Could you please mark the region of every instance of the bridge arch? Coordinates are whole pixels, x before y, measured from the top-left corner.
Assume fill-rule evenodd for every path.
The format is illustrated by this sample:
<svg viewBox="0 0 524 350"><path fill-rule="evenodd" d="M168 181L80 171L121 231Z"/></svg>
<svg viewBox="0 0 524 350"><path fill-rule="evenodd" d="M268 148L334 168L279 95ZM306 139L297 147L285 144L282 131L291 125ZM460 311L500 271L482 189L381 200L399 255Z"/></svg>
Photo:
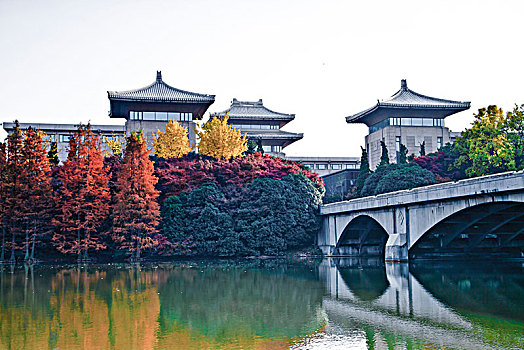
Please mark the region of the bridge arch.
<svg viewBox="0 0 524 350"><path fill-rule="evenodd" d="M524 240L524 203L516 201L494 201L466 207L442 218L410 243L409 259L465 255L492 254L517 256L521 254Z"/></svg>
<svg viewBox="0 0 524 350"><path fill-rule="evenodd" d="M384 250L388 237L388 233L380 223L372 217L367 215L358 215L347 224L341 234L336 246L336 255L353 256L368 256L384 258Z"/></svg>

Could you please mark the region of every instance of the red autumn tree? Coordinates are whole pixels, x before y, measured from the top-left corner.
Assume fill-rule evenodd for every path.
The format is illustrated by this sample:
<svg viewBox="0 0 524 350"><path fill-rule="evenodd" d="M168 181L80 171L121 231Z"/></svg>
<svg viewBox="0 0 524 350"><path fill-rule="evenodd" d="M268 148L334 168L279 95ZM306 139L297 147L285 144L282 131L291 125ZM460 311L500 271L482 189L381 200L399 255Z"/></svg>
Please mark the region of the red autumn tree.
<svg viewBox="0 0 524 350"><path fill-rule="evenodd" d="M5 211L6 207L5 200L6 196L5 191L6 188L5 183L5 176L7 161L6 146L4 143L0 143L0 225L2 232L1 250L0 257L0 262L3 262L5 258L5 244L6 230L5 217L6 213Z"/></svg>
<svg viewBox="0 0 524 350"><path fill-rule="evenodd" d="M134 132L128 137L122 165L117 176L117 188L113 213L113 232L112 236L119 249L126 249L133 252L132 260L140 259L141 250L155 247L157 242L154 237L160 217L159 205L157 199L160 193L154 188L158 180L154 173L153 164L149 158L149 151L141 132Z"/></svg>
<svg viewBox="0 0 524 350"><path fill-rule="evenodd" d="M56 196L57 208L53 223L57 229L53 237L53 244L59 252L70 254L78 254L78 259L88 259L88 251L92 249L97 250L104 249L105 245L101 237L105 233L100 231L104 222L108 219L110 196L108 181L108 175L104 165L99 139L90 129L90 125L82 126L70 138L68 158L58 172L57 177L59 185Z"/></svg>
<svg viewBox="0 0 524 350"><path fill-rule="evenodd" d="M23 164L22 150L23 146L23 134L19 127L18 121L15 121L15 127L12 133L7 136L7 158L4 175L4 227L11 236L11 240L8 245L11 250L10 262L15 263L15 250L21 248L18 244L18 238L20 234L22 223L20 219L21 205L24 200L21 189L22 185L21 180L21 176Z"/></svg>
<svg viewBox="0 0 524 350"><path fill-rule="evenodd" d="M50 228L49 221L51 216L52 204L52 194L49 176L50 176L50 167L45 146L39 133L30 127L24 132L24 141L21 154L22 158L22 167L20 175L20 195L23 199L20 204L19 220L22 222L21 233L26 236L23 245L25 253L24 260L34 260L36 245L40 240L41 236L49 232Z"/></svg>

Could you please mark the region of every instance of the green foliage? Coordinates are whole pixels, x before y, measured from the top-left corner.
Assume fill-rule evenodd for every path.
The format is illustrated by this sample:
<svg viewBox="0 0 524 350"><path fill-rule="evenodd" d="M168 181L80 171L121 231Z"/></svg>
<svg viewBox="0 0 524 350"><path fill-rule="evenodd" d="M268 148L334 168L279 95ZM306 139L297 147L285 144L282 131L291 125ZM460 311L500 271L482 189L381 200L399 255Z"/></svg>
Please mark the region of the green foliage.
<svg viewBox="0 0 524 350"><path fill-rule="evenodd" d="M255 142L251 139L248 142L247 148L245 152L243 153L246 155L251 155L255 153L256 153L257 146Z"/></svg>
<svg viewBox="0 0 524 350"><path fill-rule="evenodd" d="M355 191L358 197L363 187L366 180L372 172L370 171L369 164L368 156L367 152L365 148L361 147L361 153L362 151L361 158L359 174L356 181L356 189Z"/></svg>
<svg viewBox="0 0 524 350"><path fill-rule="evenodd" d="M479 109L478 113L474 115L475 119L471 128L464 131L455 144L456 150L460 154L454 165L457 168L466 168L465 172L468 177L481 176L505 171L516 170L517 168L516 160L521 160L522 154L519 155L519 147L523 144L518 133L520 118L520 137L522 137L522 117L518 114L523 112L517 108L516 113L509 113L505 117L503 111L493 104L485 108Z"/></svg>
<svg viewBox="0 0 524 350"><path fill-rule="evenodd" d="M190 240L194 244L190 253L202 256L225 256L250 255L278 255L289 249L302 247L312 244L316 233L320 227L318 212L322 194L309 179L302 175L290 174L279 180L268 178L257 178L244 190L240 200L236 200L237 206L231 205L215 183L208 183L188 193L183 192L178 196L172 196L165 201L162 210L162 230L168 241L175 244Z"/></svg>
<svg viewBox="0 0 524 350"><path fill-rule="evenodd" d="M515 165L516 170L520 170L524 169L524 104L520 105L521 106L516 105L512 111L508 112L503 123L502 127L503 131L507 138L507 139L514 151Z"/></svg>
<svg viewBox="0 0 524 350"><path fill-rule="evenodd" d="M321 193L315 187L312 182L303 175L290 174L279 180L264 178L258 178L248 187L248 191L236 215L237 228L246 247L251 254L257 254L276 255L286 250L305 246L313 243L314 236L320 227L318 212L321 201Z"/></svg>
<svg viewBox="0 0 524 350"><path fill-rule="evenodd" d="M406 164L391 164L387 166L380 167L367 179L361 192L361 196L370 196L390 192L418 187L432 184L436 182L434 174L430 171L422 168L416 164L412 163Z"/></svg>
<svg viewBox="0 0 524 350"><path fill-rule="evenodd" d="M420 144L420 148L419 155L421 156L425 156L426 154L425 145L425 141L424 141Z"/></svg>
<svg viewBox="0 0 524 350"><path fill-rule="evenodd" d="M256 152L258 152L262 154L264 154L264 151L261 138L258 138L257 141L257 147Z"/></svg>
<svg viewBox="0 0 524 350"><path fill-rule="evenodd" d="M54 141L50 143L50 148L47 155L50 164L56 166L60 163L59 162L57 147L57 143L58 142Z"/></svg>
<svg viewBox="0 0 524 350"><path fill-rule="evenodd" d="M194 190L188 194L184 192L179 196L174 196L167 199L162 209L162 225L164 234L170 242L182 242L191 237L194 245L192 252L194 254L208 256L232 256L243 253L243 245L234 229L233 221L230 215L221 207L226 199L215 183L206 183L201 187Z"/></svg>
<svg viewBox="0 0 524 350"><path fill-rule="evenodd" d="M379 167L388 165L389 163L389 159L388 150L386 145L384 141L382 141L380 142L382 151Z"/></svg>
<svg viewBox="0 0 524 350"><path fill-rule="evenodd" d="M403 164L407 163L407 155L408 151L407 147L403 144L400 144L400 148L398 160L397 164Z"/></svg>

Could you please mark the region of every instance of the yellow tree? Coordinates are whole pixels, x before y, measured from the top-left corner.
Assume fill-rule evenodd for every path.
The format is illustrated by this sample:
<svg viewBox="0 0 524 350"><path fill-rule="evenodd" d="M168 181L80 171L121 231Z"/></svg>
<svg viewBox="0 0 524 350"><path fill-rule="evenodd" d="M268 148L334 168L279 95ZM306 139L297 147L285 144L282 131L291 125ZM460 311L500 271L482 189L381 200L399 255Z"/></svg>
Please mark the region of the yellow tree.
<svg viewBox="0 0 524 350"><path fill-rule="evenodd" d="M158 130L157 133L153 134L153 144L155 155L158 157L167 159L174 157L179 158L189 153L192 149L189 144L188 134L187 130L176 121L170 120L166 126L165 132Z"/></svg>
<svg viewBox="0 0 524 350"><path fill-rule="evenodd" d="M248 140L245 135L243 137L240 131L232 127L227 123L228 118L227 113L223 119L215 117L203 125L203 132L198 132L198 136L200 140L199 147L199 153L219 159L230 159L242 155L246 149Z"/></svg>

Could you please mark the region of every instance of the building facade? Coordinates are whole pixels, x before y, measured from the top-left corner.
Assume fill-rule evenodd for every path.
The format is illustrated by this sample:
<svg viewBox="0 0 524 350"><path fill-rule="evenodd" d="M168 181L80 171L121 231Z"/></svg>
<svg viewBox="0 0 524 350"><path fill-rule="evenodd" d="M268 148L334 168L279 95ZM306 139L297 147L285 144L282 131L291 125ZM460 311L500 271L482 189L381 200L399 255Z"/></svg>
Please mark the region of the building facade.
<svg viewBox="0 0 524 350"><path fill-rule="evenodd" d="M168 120L174 120L187 129L190 146L196 146L196 121L201 120L208 108L215 100L215 95L209 95L180 90L169 85L164 82L160 71L158 71L155 82L145 87L133 90L123 91L107 91L110 104L109 117L114 118L126 118L125 129L127 135L136 130L142 130L151 147L152 135L159 130L164 130Z"/></svg>
<svg viewBox="0 0 524 350"><path fill-rule="evenodd" d="M460 133L451 132L444 124L444 119L448 116L470 108L470 102L464 102L448 100L426 96L415 92L407 87L407 80L401 80L401 89L388 99L379 101L373 107L346 118L347 123L365 123L369 128L369 133L365 139L365 143L371 169L375 168L380 162L381 154L381 140L388 147L390 162L397 162L401 144L406 146L409 154L419 155L420 145L424 143L426 153L434 152L447 143L453 143L455 139Z"/></svg>
<svg viewBox="0 0 524 350"><path fill-rule="evenodd" d="M69 139L74 132L78 130L79 124L63 124L41 123L19 123L20 129L24 130L30 127L35 130L41 130L44 134L44 140L49 145L53 142L57 142L57 152L60 161L64 161L67 157L69 146ZM125 126L121 125L91 125L91 131L101 139L102 151L109 155L111 154L111 150L105 141L109 138L113 138L115 140L123 140L125 136ZM3 125L4 130L9 134L15 129L15 122L4 122Z"/></svg>
<svg viewBox="0 0 524 350"><path fill-rule="evenodd" d="M358 170L360 167L360 157L314 157L292 156L286 157L286 159L293 161L302 163L304 165L308 166L311 171L315 172L321 176L339 172L343 170Z"/></svg>
<svg viewBox="0 0 524 350"><path fill-rule="evenodd" d="M303 138L303 133L290 133L280 129L295 118L295 114L286 114L272 111L264 106L261 98L255 102L239 101L234 98L230 108L222 112L211 113L210 117L218 117L223 118L227 113L228 117L228 123L238 130L250 140L256 142L260 139L265 153L276 156L285 157L283 149L290 144Z"/></svg>

